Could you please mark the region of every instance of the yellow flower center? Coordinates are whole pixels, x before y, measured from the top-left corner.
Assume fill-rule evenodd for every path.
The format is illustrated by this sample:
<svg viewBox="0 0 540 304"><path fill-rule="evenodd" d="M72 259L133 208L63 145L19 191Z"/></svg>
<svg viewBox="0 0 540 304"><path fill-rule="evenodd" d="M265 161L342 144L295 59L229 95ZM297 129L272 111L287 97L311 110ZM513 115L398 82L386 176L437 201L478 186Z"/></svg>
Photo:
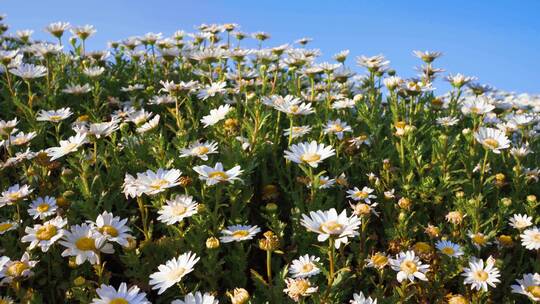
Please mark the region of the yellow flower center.
<svg viewBox="0 0 540 304"><path fill-rule="evenodd" d="M335 132L341 132L345 129L342 126L338 124L334 124L332 127L332 130Z"/></svg>
<svg viewBox="0 0 540 304"><path fill-rule="evenodd" d="M203 155L209 152L209 149L205 146L200 146L195 148L191 151L195 154L198 155Z"/></svg>
<svg viewBox="0 0 540 304"><path fill-rule="evenodd" d="M340 233L343 227L343 225L342 225L336 221L333 220L322 223L320 226L320 230L326 233L331 234L336 234Z"/></svg>
<svg viewBox="0 0 540 304"><path fill-rule="evenodd" d="M400 266L401 271L404 271L406 274L411 275L415 273L418 269L416 263L412 261L408 260L402 262Z"/></svg>
<svg viewBox="0 0 540 304"><path fill-rule="evenodd" d="M11 193L7 194L7 197L9 201L15 201L19 200L22 196L19 192L13 192L15 193Z"/></svg>
<svg viewBox="0 0 540 304"><path fill-rule="evenodd" d="M387 265L388 261L388 258L385 256L381 254L377 254L371 257L371 262L376 266L380 268L381 268Z"/></svg>
<svg viewBox="0 0 540 304"><path fill-rule="evenodd" d="M249 235L249 231L245 230L237 230L232 233L232 236L235 238L241 238L245 237Z"/></svg>
<svg viewBox="0 0 540 304"><path fill-rule="evenodd" d="M56 235L57 231L57 227L53 225L45 225L37 229L36 234L36 238L39 240L49 240L54 236Z"/></svg>
<svg viewBox="0 0 540 304"><path fill-rule="evenodd" d="M499 147L499 143L496 139L490 138L486 138L488 139L484 139L483 144L489 148L491 149L495 149Z"/></svg>
<svg viewBox="0 0 540 304"><path fill-rule="evenodd" d="M473 242L479 245L484 245L486 244L486 240L484 236L479 234L477 234L473 236L472 239Z"/></svg>
<svg viewBox="0 0 540 304"><path fill-rule="evenodd" d="M117 237L119 233L118 234L118 230L114 227L110 225L105 225L97 229L101 232L100 233L114 237Z"/></svg>
<svg viewBox="0 0 540 304"><path fill-rule="evenodd" d="M172 213L177 216L179 216L183 215L187 212L188 208L186 206L182 205L176 205L172 207Z"/></svg>
<svg viewBox="0 0 540 304"><path fill-rule="evenodd" d="M531 286L526 287L526 291L530 293L533 297L538 298L540 298L540 286L535 285L531 285Z"/></svg>
<svg viewBox="0 0 540 304"><path fill-rule="evenodd" d="M177 280L181 279L184 275L186 271L186 269L182 267L178 267L178 268L173 270L169 275L169 276L171 280Z"/></svg>
<svg viewBox="0 0 540 304"><path fill-rule="evenodd" d="M39 205L38 205L36 209L38 212L42 213L48 211L50 207L47 203L43 203Z"/></svg>
<svg viewBox="0 0 540 304"><path fill-rule="evenodd" d="M312 271L314 267L313 264L309 263L303 265L301 270L306 273Z"/></svg>
<svg viewBox="0 0 540 304"><path fill-rule="evenodd" d="M0 232L4 232L6 231L12 227L13 227L13 224L11 223L1 223L0 226Z"/></svg>
<svg viewBox="0 0 540 304"><path fill-rule="evenodd" d="M123 298L116 298L109 301L109 304L129 304L129 302Z"/></svg>
<svg viewBox="0 0 540 304"><path fill-rule="evenodd" d="M27 140L23 137L18 137L14 139L13 138L12 143L15 145L20 145L25 143L26 141Z"/></svg>
<svg viewBox="0 0 540 304"><path fill-rule="evenodd" d="M221 171L214 171L209 174L208 177L212 179L216 179L221 181L226 180L228 179L228 175L225 172Z"/></svg>
<svg viewBox="0 0 540 304"><path fill-rule="evenodd" d="M442 252L447 255L453 255L455 254L455 250L451 247L445 247L441 249L441 253Z"/></svg>
<svg viewBox="0 0 540 304"><path fill-rule="evenodd" d="M91 238L87 237L81 237L75 242L76 248L82 251L93 251L96 249L95 246L95 240Z"/></svg>
<svg viewBox="0 0 540 304"><path fill-rule="evenodd" d="M370 213L371 209L371 208L368 204L360 203L355 206L355 212L360 215L366 215Z"/></svg>
<svg viewBox="0 0 540 304"><path fill-rule="evenodd" d="M297 105L293 105L291 106L290 106L289 110L291 113L295 113L298 112L299 108L299 106Z"/></svg>
<svg viewBox="0 0 540 304"><path fill-rule="evenodd" d="M27 269L28 269L28 266L24 263L20 261L16 261L11 264L11 265L7 267L6 272L7 275L13 277L17 277L21 276L23 272Z"/></svg>
<svg viewBox="0 0 540 304"><path fill-rule="evenodd" d="M75 150L78 146L78 144L76 143L68 143L65 147L66 150L71 151Z"/></svg>
<svg viewBox="0 0 540 304"><path fill-rule="evenodd" d="M488 273L486 271L480 270L478 271L477 271L473 274L473 278L478 281L482 281L482 282L486 281L489 277Z"/></svg>
<svg viewBox="0 0 540 304"><path fill-rule="evenodd" d="M359 191L355 193L354 192L354 197L361 199L365 199L368 198L369 195L370 194L364 191Z"/></svg>
<svg viewBox="0 0 540 304"><path fill-rule="evenodd" d="M159 179L151 183L150 188L155 189L153 190L158 190L163 188L163 187L169 183L167 180L163 179Z"/></svg>
<svg viewBox="0 0 540 304"><path fill-rule="evenodd" d="M474 106L473 105L470 109L470 112L474 114L476 114L480 112L480 109L478 107Z"/></svg>
<svg viewBox="0 0 540 304"><path fill-rule="evenodd" d="M62 116L58 115L51 115L49 119L52 121L58 121L62 119Z"/></svg>
<svg viewBox="0 0 540 304"><path fill-rule="evenodd" d="M303 162L308 162L306 163L315 162L320 161L321 157L319 154L315 153L304 153L300 158Z"/></svg>

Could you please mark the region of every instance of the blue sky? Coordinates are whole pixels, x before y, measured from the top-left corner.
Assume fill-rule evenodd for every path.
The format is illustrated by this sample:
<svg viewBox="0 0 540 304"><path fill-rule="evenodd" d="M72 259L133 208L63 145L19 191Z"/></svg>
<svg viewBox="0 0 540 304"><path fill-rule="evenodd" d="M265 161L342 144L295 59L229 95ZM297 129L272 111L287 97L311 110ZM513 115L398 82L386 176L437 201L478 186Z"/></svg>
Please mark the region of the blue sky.
<svg viewBox="0 0 540 304"><path fill-rule="evenodd" d="M180 28L191 32L194 26L203 23L215 23L232 22L240 24L244 32L266 31L273 36L267 45L279 45L305 36L315 38L310 47L320 49L323 54L322 60L329 60L333 54L343 49L350 49L351 56L384 54L391 61L391 65L401 76L411 76L415 74L413 67L419 63L411 54L412 50L442 50L446 55L436 64L450 73L460 73L478 77L480 82L510 91L540 93L540 17L540 1L533 0L515 1L460 1L346 1L342 0L326 1L306 0L290 1L249 1L245 0L219 1L110 0L74 1L2 0L1 12L8 15L6 21L12 29L35 29L34 38L48 38L42 29L48 23L56 21L67 21L74 25L93 24L99 32L87 43L91 49L104 48L108 40L115 40L152 31L169 35ZM446 89L446 85L438 83L437 88Z"/></svg>

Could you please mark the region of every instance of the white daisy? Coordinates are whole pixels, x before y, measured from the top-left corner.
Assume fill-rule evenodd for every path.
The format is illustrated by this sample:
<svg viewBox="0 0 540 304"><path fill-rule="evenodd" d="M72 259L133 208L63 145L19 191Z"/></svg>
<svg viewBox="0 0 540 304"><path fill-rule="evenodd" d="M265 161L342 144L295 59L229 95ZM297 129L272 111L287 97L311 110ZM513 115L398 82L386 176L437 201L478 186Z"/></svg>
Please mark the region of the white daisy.
<svg viewBox="0 0 540 304"><path fill-rule="evenodd" d="M283 133L283 136L288 137L286 138L290 137L293 139L302 137L307 134L312 130L311 126L293 126L291 132L291 128L285 129ZM291 133L292 131L292 135Z"/></svg>
<svg viewBox="0 0 540 304"><path fill-rule="evenodd" d="M214 296L208 293L206 293L202 294L202 293L198 291L194 293L193 292L188 294L184 297L184 300L175 300L170 303L172 304L218 304L219 302Z"/></svg>
<svg viewBox="0 0 540 304"><path fill-rule="evenodd" d="M106 239L99 234L91 225L84 223L83 224L71 226L70 231L65 231L64 237L60 242L60 244L67 248L60 254L64 257L69 256L75 256L76 265L81 265L87 260L92 264L100 263L99 256L99 252L102 252L110 254L114 253L113 245L106 243Z"/></svg>
<svg viewBox="0 0 540 304"><path fill-rule="evenodd" d="M151 304L146 297L146 293L140 291L139 287L134 285L128 289L126 283L122 282L117 290L112 286L103 284L95 290L99 298L94 298L90 304Z"/></svg>
<svg viewBox="0 0 540 304"><path fill-rule="evenodd" d="M491 150L498 155L502 149L510 148L510 141L506 136L503 131L497 129L491 128L487 128L481 127L474 135L475 139L486 149Z"/></svg>
<svg viewBox="0 0 540 304"><path fill-rule="evenodd" d="M372 299L371 297L367 297L367 299L361 291L359 294L355 293L353 294L353 298L354 299L350 300L350 304L377 304L377 299Z"/></svg>
<svg viewBox="0 0 540 304"><path fill-rule="evenodd" d="M487 97L482 96L478 98L469 98L465 99L461 106L461 110L463 114L468 115L473 114L478 115L482 115L490 112L496 108Z"/></svg>
<svg viewBox="0 0 540 304"><path fill-rule="evenodd" d="M348 244L348 238L358 235L357 229L359 228L360 223L360 219L355 215L348 217L345 209L338 215L337 210L333 208L324 212L320 210L315 212L311 211L309 216L302 214L301 224L308 229L308 230L319 234L317 240L322 243L331 237L335 240L335 246L337 250L341 244Z"/></svg>
<svg viewBox="0 0 540 304"><path fill-rule="evenodd" d="M45 151L51 159L49 160L53 161L66 155L73 152L77 151L79 147L87 142L86 135L78 133L74 136L70 136L68 140L60 140L60 147L51 147L45 150Z"/></svg>
<svg viewBox="0 0 540 304"><path fill-rule="evenodd" d="M40 110L36 118L37 121L48 121L52 122L57 123L68 118L73 114L70 109L71 108L60 108L62 109L45 111L46 110Z"/></svg>
<svg viewBox="0 0 540 304"><path fill-rule="evenodd" d="M516 229L520 230L528 227L532 225L532 217L529 216L525 214L515 214L510 218L509 223L510 221L510 226Z"/></svg>
<svg viewBox="0 0 540 304"><path fill-rule="evenodd" d="M13 74L26 80L43 77L47 74L47 68L43 66L39 65L35 65L31 64L22 63L9 70L9 72Z"/></svg>
<svg viewBox="0 0 540 304"><path fill-rule="evenodd" d="M154 129L158 126L160 119L160 114L156 115L150 120L143 124L139 127L136 130L136 132L141 134L144 133L145 133Z"/></svg>
<svg viewBox="0 0 540 304"><path fill-rule="evenodd" d="M273 105L276 110L283 112L290 115L306 115L314 113L310 103L302 103L301 100L290 95L288 95L281 100L274 101Z"/></svg>
<svg viewBox="0 0 540 304"><path fill-rule="evenodd" d="M522 279L516 279L517 284L511 286L512 290L512 293L522 294L527 296L533 301L540 302L540 274L536 273L528 273L523 275Z"/></svg>
<svg viewBox="0 0 540 304"><path fill-rule="evenodd" d="M447 240L440 240L435 243L436 248L444 254L450 257L459 257L463 255L464 253L462 249L459 245Z"/></svg>
<svg viewBox="0 0 540 304"><path fill-rule="evenodd" d="M190 217L197 213L198 203L194 201L192 196L184 195L177 195L171 200L166 200L166 205L162 206L158 213L160 215L157 219L166 224L171 225L181 221L185 218Z"/></svg>
<svg viewBox="0 0 540 304"><path fill-rule="evenodd" d="M290 278L286 278L285 280L287 287L283 290L293 301L297 302L303 297L307 297L314 293L318 291L318 287L312 285L307 279L303 278L295 278L297 279Z"/></svg>
<svg viewBox="0 0 540 304"><path fill-rule="evenodd" d="M116 215L116 217L111 213L105 211L98 216L94 224L97 232L99 234L107 240L112 242L116 242L122 246L127 246L129 239L134 238L127 232L130 232L130 228L126 224L128 219L122 219Z"/></svg>
<svg viewBox="0 0 540 304"><path fill-rule="evenodd" d="M367 203L371 203L371 199L378 197L372 194L371 193L375 190L364 186L361 191L357 186L353 189L349 190L347 190L347 194L349 194L347 197L352 199L356 201L363 201Z"/></svg>
<svg viewBox="0 0 540 304"><path fill-rule="evenodd" d="M37 132L33 132L25 133L21 131L14 135L11 135L9 139L8 143L15 146L19 146L24 145L28 143L34 138L37 136Z"/></svg>
<svg viewBox="0 0 540 304"><path fill-rule="evenodd" d="M415 256L414 251L409 251L405 252L401 252L397 255L395 259L389 259L389 263L392 269L397 272L397 279L399 283L406 279L413 283L416 277L417 278L423 281L427 281L428 280L425 274L429 269L429 265L425 265L421 263L419 257Z"/></svg>
<svg viewBox="0 0 540 304"><path fill-rule="evenodd" d="M33 217L33 219L38 219L36 218L44 219L55 214L57 209L56 199L49 196L39 197L30 204L30 208L28 210L29 215Z"/></svg>
<svg viewBox="0 0 540 304"><path fill-rule="evenodd" d="M12 204L17 202L27 197L29 194L33 192L33 189L32 189L27 185L20 186L19 184L14 184L16 185L11 186L6 190L1 193L0 198L0 207L1 207L7 204Z"/></svg>
<svg viewBox="0 0 540 304"><path fill-rule="evenodd" d="M226 171L225 171L221 162L217 162L213 168L205 165L193 167L193 170L199 174L200 180L206 181L206 185L214 185L221 182L227 182L232 183L236 180L240 180L239 175L243 172L240 166L236 166Z"/></svg>
<svg viewBox="0 0 540 304"><path fill-rule="evenodd" d="M202 143L198 141L191 143L189 147L181 149L181 153L180 157L184 157L193 156L198 157L204 161L208 160L208 154L213 154L217 153L217 143L213 141L203 142Z"/></svg>
<svg viewBox="0 0 540 304"><path fill-rule="evenodd" d="M184 276L193 271L195 264L200 260L193 252L188 252L183 254L176 258L171 259L164 264L158 266L159 271L154 273L150 275L150 280L149 284L152 285L152 289L159 289L158 295L162 294L165 290L172 286L181 281Z"/></svg>
<svg viewBox="0 0 540 304"><path fill-rule="evenodd" d="M226 93L226 83L224 82L215 82L211 84L206 86L199 91L197 95L199 99L205 100L216 95L217 94L221 94Z"/></svg>
<svg viewBox="0 0 540 304"><path fill-rule="evenodd" d="M80 85L78 84L68 84L65 89L62 90L63 93L77 95L81 95L90 92L92 88L91 88L89 84Z"/></svg>
<svg viewBox="0 0 540 304"><path fill-rule="evenodd" d="M284 151L285 155L284 157L289 160L299 164L307 164L314 168L318 167L318 164L328 157L335 155L335 150L330 146L326 146L323 144L319 144L315 141L311 141L310 143L304 142L305 143L294 144L288 148L289 150Z"/></svg>
<svg viewBox="0 0 540 304"><path fill-rule="evenodd" d="M523 232L520 236L522 241L522 245L526 248L530 250L535 250L540 249L540 229L537 227L533 227L523 231Z"/></svg>
<svg viewBox="0 0 540 304"><path fill-rule="evenodd" d="M499 270L494 266L495 260L490 256L485 263L482 259L478 259L473 256L469 261L469 267L464 268L464 272L461 275L465 277L464 284L470 284L472 289L487 291L488 289L488 285L495 288L497 283L501 281L497 278L500 277Z"/></svg>
<svg viewBox="0 0 540 304"><path fill-rule="evenodd" d="M219 106L217 109L214 109L210 110L210 114L205 116L200 120L204 125L205 128L213 125L224 119L227 114L232 110L231 106L228 104L227 104Z"/></svg>
<svg viewBox="0 0 540 304"><path fill-rule="evenodd" d="M335 134L339 140L343 139L344 132L352 132L352 128L345 122L343 122L339 119L335 120L329 120L324 127L324 133L327 134Z"/></svg>
<svg viewBox="0 0 540 304"><path fill-rule="evenodd" d="M67 223L67 220L63 218L59 216L46 222L42 224L37 224L32 227L26 227L25 230L26 235L21 238L21 242L30 242L28 249L30 250L36 247L40 247L43 252L47 252L50 247L64 235L65 231L63 228Z"/></svg>
<svg viewBox="0 0 540 304"><path fill-rule="evenodd" d="M14 279L18 280L32 276L34 273L32 270L39 261L30 260L30 256L28 252L25 252L22 256L20 260L10 260L6 261L4 258L5 265L0 270L0 278L2 278L0 285L7 284L11 283Z"/></svg>
<svg viewBox="0 0 540 304"><path fill-rule="evenodd" d="M222 236L220 238L221 243L227 243L235 241L238 242L251 239L262 230L257 226L243 225L232 225L221 231Z"/></svg>
<svg viewBox="0 0 540 304"><path fill-rule="evenodd" d="M336 182L335 179L331 179L330 177L326 176L319 176L318 187L320 189L328 189L332 187L335 183ZM310 181L307 186L310 188L313 186L313 183Z"/></svg>
<svg viewBox="0 0 540 304"><path fill-rule="evenodd" d="M154 195L162 192L169 188L179 185L179 180L182 173L180 170L176 169L167 170L160 167L156 172L149 170L143 173L137 173L137 177L136 182L141 189L139 190L148 195Z"/></svg>
<svg viewBox="0 0 540 304"><path fill-rule="evenodd" d="M488 237L482 233L481 232L475 233L474 233L471 231L469 231L468 235L470 238L474 246L479 250L484 247L491 244L492 243L488 241Z"/></svg>
<svg viewBox="0 0 540 304"><path fill-rule="evenodd" d="M19 223L15 221L9 220L4 221L0 222L0 235L2 235L7 232L10 231L14 230L19 227Z"/></svg>
<svg viewBox="0 0 540 304"><path fill-rule="evenodd" d="M289 268L289 272L290 272L293 278L305 278L310 277L316 275L321 272L321 271L317 265L318 263L319 265L320 257L311 256L307 255L301 256L297 259L293 260Z"/></svg>

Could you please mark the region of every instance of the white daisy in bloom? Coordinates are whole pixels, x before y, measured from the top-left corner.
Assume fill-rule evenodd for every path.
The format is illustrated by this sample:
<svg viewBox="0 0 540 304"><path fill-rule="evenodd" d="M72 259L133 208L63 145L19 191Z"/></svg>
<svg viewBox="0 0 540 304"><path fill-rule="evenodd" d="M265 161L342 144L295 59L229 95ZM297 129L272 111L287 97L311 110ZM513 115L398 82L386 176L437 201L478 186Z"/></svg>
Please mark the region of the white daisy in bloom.
<svg viewBox="0 0 540 304"><path fill-rule="evenodd" d="M344 98L346 99L341 99L336 101L332 103L332 109L347 109L347 108L351 109L355 107L355 103L354 99Z"/></svg>
<svg viewBox="0 0 540 304"><path fill-rule="evenodd" d="M318 287L311 285L311 282L304 278L295 278L297 279L290 278L286 278L285 280L287 287L283 290L294 302L299 302L300 298L309 296L314 293L318 291Z"/></svg>
<svg viewBox="0 0 540 304"><path fill-rule="evenodd" d="M314 113L314 108L313 110L310 103L302 103L301 100L290 95L288 95L280 101L275 101L273 105L276 110L283 112L290 115L306 115Z"/></svg>
<svg viewBox="0 0 540 304"><path fill-rule="evenodd" d="M90 92L92 88L91 88L89 84L80 85L78 84L68 84L65 89L62 90L63 93L75 95L81 95Z"/></svg>
<svg viewBox="0 0 540 304"><path fill-rule="evenodd" d="M468 98L463 101L461 109L462 113L466 115L474 114L477 115L482 115L490 112L495 109L495 107L485 96L478 98Z"/></svg>
<svg viewBox="0 0 540 304"><path fill-rule="evenodd" d="M12 204L21 200L25 198L31 193L33 192L33 189L32 189L27 185L20 186L19 184L14 184L16 185L11 186L6 190L1 193L0 198L0 207L1 207L7 204Z"/></svg>
<svg viewBox="0 0 540 304"><path fill-rule="evenodd" d="M86 24L88 25L74 27L70 29L71 33L76 36L80 38L81 40L85 40L97 32L93 25L90 25Z"/></svg>
<svg viewBox="0 0 540 304"><path fill-rule="evenodd" d="M105 72L105 68L96 66L92 67L88 67L84 68L83 73L84 74L89 77L94 78L98 77Z"/></svg>
<svg viewBox="0 0 540 304"><path fill-rule="evenodd" d="M481 127L474 135L475 139L486 149L490 150L497 154L501 153L501 150L506 149L510 147L510 142L503 131L497 129L491 128L487 128Z"/></svg>
<svg viewBox="0 0 540 304"><path fill-rule="evenodd" d="M128 112L127 115L126 121L131 122L132 122L138 126L143 124L150 119L153 115L154 114L143 109L140 109L142 110Z"/></svg>
<svg viewBox="0 0 540 304"><path fill-rule="evenodd" d="M319 144L315 141L311 141L310 143L305 142L291 145L288 150L284 151L285 155L284 157L289 160L299 164L307 164L314 168L318 167L318 164L328 157L335 155L335 150L330 146L326 146L323 144Z"/></svg>
<svg viewBox="0 0 540 304"><path fill-rule="evenodd" d="M0 136L7 135L11 134L13 130L14 130L18 123L19 122L17 118L14 118L14 119L6 121L4 120L0 120Z"/></svg>
<svg viewBox="0 0 540 304"><path fill-rule="evenodd" d="M482 259L478 259L473 256L469 261L469 267L464 268L464 272L461 275L465 277L464 284L467 285L471 285L471 289L481 290L486 291L488 290L488 285L494 288L496 287L496 283L500 282L499 278L500 276L499 270L494 266L495 260L490 256L485 263Z"/></svg>
<svg viewBox="0 0 540 304"><path fill-rule="evenodd" d="M221 231L222 236L220 238L221 243L228 243L233 241L238 242L251 239L262 230L257 226L243 225L232 225Z"/></svg>
<svg viewBox="0 0 540 304"><path fill-rule="evenodd" d="M160 119L160 114L156 115L150 120L146 122L136 129L136 132L141 134L144 133L145 133L154 129L158 126Z"/></svg>
<svg viewBox="0 0 540 304"><path fill-rule="evenodd" d="M0 235L2 235L7 232L10 231L15 230L19 225L19 223L15 221L9 220L4 221L0 222Z"/></svg>
<svg viewBox="0 0 540 304"><path fill-rule="evenodd" d="M162 192L169 188L179 185L179 180L182 173L180 170L176 169L167 170L160 167L156 172L149 170L143 173L137 173L137 182L142 192L148 195L154 195Z"/></svg>
<svg viewBox="0 0 540 304"><path fill-rule="evenodd" d="M25 80L44 77L47 73L47 69L45 66L22 63L9 70L9 72Z"/></svg>
<svg viewBox="0 0 540 304"><path fill-rule="evenodd" d="M407 279L411 282L414 282L416 278L423 281L427 281L428 280L425 274L429 269L429 265L425 265L421 263L420 259L415 255L414 251L408 251L406 252L401 252L397 255L395 259L389 259L389 263L392 269L397 272L397 279L399 283Z"/></svg>
<svg viewBox="0 0 540 304"><path fill-rule="evenodd" d="M222 94L227 92L226 88L226 84L227 83L219 81L221 82L215 82L209 85L207 85L203 88L198 91L197 96L200 99L205 100L211 97L213 97L217 94Z"/></svg>
<svg viewBox="0 0 540 304"><path fill-rule="evenodd" d="M50 216L54 215L56 213L57 209L56 199L49 196L39 197L30 204L30 208L28 210L29 215L33 217L34 220L38 218L43 219Z"/></svg>
<svg viewBox="0 0 540 304"><path fill-rule="evenodd" d="M217 109L214 109L210 110L210 114L205 116L200 120L204 125L205 128L213 125L224 119L228 113L232 110L231 106L228 104L227 104L219 106Z"/></svg>
<svg viewBox="0 0 540 304"><path fill-rule="evenodd" d="M363 187L361 191L358 187L353 188L355 189L347 190L347 194L349 194L347 197L352 199L356 201L363 201L367 203L371 203L371 199L373 199L377 197L376 195L372 194L371 193L375 190L368 187Z"/></svg>
<svg viewBox="0 0 540 304"><path fill-rule="evenodd" d="M52 122L57 123L68 118L73 114L70 109L71 108L60 108L62 109L45 111L46 110L40 110L36 118L37 121L48 121Z"/></svg>
<svg viewBox="0 0 540 304"><path fill-rule="evenodd" d="M61 140L58 147L50 147L44 151L49 155L51 162L55 160L78 150L78 148L87 142L86 134L77 133L75 136L71 136L68 140Z"/></svg>
<svg viewBox="0 0 540 304"><path fill-rule="evenodd" d="M165 224L172 225L183 220L183 219L191 216L197 213L198 203L194 201L192 196L184 195L177 195L171 200L167 200L165 206L164 204L158 212L160 215L157 219Z"/></svg>
<svg viewBox="0 0 540 304"><path fill-rule="evenodd" d="M367 135L363 134L360 135L349 140L349 144L350 142L351 146L355 146L358 150L363 144L368 146L371 145L371 141Z"/></svg>
<svg viewBox="0 0 540 304"><path fill-rule="evenodd" d="M520 236L522 241L522 245L526 248L530 250L535 250L540 249L540 229L537 227L533 227L523 231L523 232Z"/></svg>
<svg viewBox="0 0 540 304"><path fill-rule="evenodd" d="M319 265L320 257L311 256L307 255L301 256L297 259L293 260L289 268L289 271L293 278L305 278L313 276L319 274L321 271L317 265L318 263Z"/></svg>
<svg viewBox="0 0 540 304"><path fill-rule="evenodd" d="M525 214L515 214L510 218L509 223L510 221L510 226L514 228L519 230L532 226L532 217L529 216Z"/></svg>
<svg viewBox="0 0 540 304"><path fill-rule="evenodd" d="M517 284L511 286L513 292L511 293L522 294L528 297L533 301L540 302L540 274L536 273L528 273L523 275L522 279L517 279L516 282Z"/></svg>
<svg viewBox="0 0 540 304"><path fill-rule="evenodd" d="M345 122L343 122L339 119L335 119L337 120L329 120L324 127L324 133L327 134L335 134L339 140L343 139L344 132L352 132L352 128Z"/></svg>
<svg viewBox="0 0 540 304"><path fill-rule="evenodd" d="M113 120L106 122L96 123L92 123L87 131L86 130L87 134L93 136L98 139L104 137L110 136L113 132L119 129L119 121L114 119Z"/></svg>
<svg viewBox="0 0 540 304"><path fill-rule="evenodd" d="M204 161L208 160L208 154L213 154L217 153L217 148L218 146L216 142L212 141L202 142L202 143L197 140L189 145L189 147L181 149L181 153L180 157L184 157L193 156L198 157Z"/></svg>
<svg viewBox="0 0 540 304"><path fill-rule="evenodd" d="M459 121L459 118L448 116L447 117L443 117L439 118L436 119L437 124L442 126L447 127L456 125Z"/></svg>
<svg viewBox="0 0 540 304"><path fill-rule="evenodd" d="M175 99L173 96L167 95L160 95L158 96L154 96L148 103L148 104L155 105L167 104L171 104L175 103Z"/></svg>
<svg viewBox="0 0 540 304"><path fill-rule="evenodd" d="M492 242L488 241L488 237L482 233L478 232L479 233L474 233L470 231L469 231L468 235L470 238L474 246L479 250L483 247L484 247L491 244L491 243Z"/></svg>
<svg viewBox="0 0 540 304"><path fill-rule="evenodd" d="M172 286L181 281L183 277L193 271L195 264L199 261L199 257L195 254L191 252L187 252L177 257L167 261L166 263L158 266L158 271L150 275L150 279L149 284L152 285L152 289L159 289L158 295L162 294L165 290Z"/></svg>
<svg viewBox="0 0 540 304"><path fill-rule="evenodd" d="M116 242L122 246L128 246L128 239L134 238L127 232L131 232L130 228L126 224L128 219L122 219L116 215L116 217L111 213L105 211L98 216L95 222L95 228L98 234L99 234L107 240L112 242Z"/></svg>
<svg viewBox="0 0 540 304"><path fill-rule="evenodd" d="M377 252L373 254L370 257L365 260L367 263L366 267L376 268L377 269L381 269L385 268L388 264L389 263L389 259L387 255L385 253L381 252Z"/></svg>
<svg viewBox="0 0 540 304"><path fill-rule="evenodd" d="M288 138L288 137L292 137L292 139L303 137L303 136L309 134L307 133L311 132L312 128L311 126L293 126L291 132L291 128L285 129L282 135ZM291 133L292 131L292 135Z"/></svg>
<svg viewBox="0 0 540 304"><path fill-rule="evenodd" d="M193 170L199 174L199 179L205 181L207 185L214 185L221 182L227 182L232 183L236 180L240 180L239 176L243 171L240 166L236 166L226 171L225 171L221 162L217 162L214 167L204 165L198 166L193 167Z"/></svg>
<svg viewBox="0 0 540 304"><path fill-rule="evenodd" d="M202 294L202 293L198 291L194 293L193 292L188 294L184 297L184 300L175 300L170 303L172 304L217 304L220 302L214 296L208 293L206 293Z"/></svg>
<svg viewBox="0 0 540 304"><path fill-rule="evenodd" d="M320 189L328 189L332 187L335 183L336 182L335 179L331 179L330 177L326 176L319 176L318 187ZM310 181L307 186L310 188L313 187L313 183Z"/></svg>
<svg viewBox="0 0 540 304"><path fill-rule="evenodd" d="M111 286L103 284L95 290L99 298L94 298L90 304L151 304L146 297L146 293L140 292L140 288L135 285L128 289L126 283L122 282L119 287L118 290Z"/></svg>
<svg viewBox="0 0 540 304"><path fill-rule="evenodd" d="M7 284L11 283L14 280L18 280L32 276L34 273L32 270L39 261L30 260L30 256L28 252L25 252L22 256L20 260L8 260L0 270L0 278L2 278L0 285Z"/></svg>
<svg viewBox="0 0 540 304"><path fill-rule="evenodd" d="M354 299L350 300L350 304L377 304L377 299L372 299L371 297L367 297L367 299L361 291L359 294L355 293L353 294L353 298Z"/></svg>
<svg viewBox="0 0 540 304"><path fill-rule="evenodd" d="M464 253L462 249L459 245L447 240L438 240L435 245L438 250L444 254L450 257L459 257L463 255Z"/></svg>
<svg viewBox="0 0 540 304"><path fill-rule="evenodd" d="M58 38L60 38L64 33L70 26L71 25L67 22L53 22L55 23L50 23L45 29L45 31L49 32L49 33Z"/></svg>
<svg viewBox="0 0 540 304"><path fill-rule="evenodd" d="M359 228L360 223L360 219L355 215L348 217L345 209L338 215L337 210L333 208L326 211L311 211L309 216L302 214L301 224L308 229L308 230L319 234L317 240L322 243L331 237L335 240L335 248L338 249L343 244L348 244L348 238L358 235L357 229Z"/></svg>
<svg viewBox="0 0 540 304"><path fill-rule="evenodd" d="M378 203L370 203L360 202L356 204L354 204L350 203L351 208L353 209L353 213L358 216L367 216L371 214L372 213L376 216L380 215L379 214L375 209L376 206L378 206Z"/></svg>
<svg viewBox="0 0 540 304"><path fill-rule="evenodd" d="M24 145L28 143L34 138L37 136L37 132L33 132L25 133L21 131L14 135L10 136L8 143L15 146L19 146Z"/></svg>
<svg viewBox="0 0 540 304"><path fill-rule="evenodd" d="M131 92L139 90L143 90L145 88L143 84L135 84L133 85L129 85L126 87L122 87L121 90L123 92Z"/></svg>
<svg viewBox="0 0 540 304"><path fill-rule="evenodd" d="M65 232L63 239L59 243L67 248L60 254L64 257L69 256L75 256L76 265L81 265L87 260L92 264L99 263L99 252L111 254L115 252L112 245L106 242L106 238L102 237L91 225L84 223L83 224L71 226L70 230Z"/></svg>
<svg viewBox="0 0 540 304"><path fill-rule="evenodd" d="M30 242L28 249L30 250L36 247L40 247L43 252L47 252L50 247L63 236L65 231L63 228L67 224L67 220L63 218L59 216L42 224L37 224L32 227L26 227L25 230L26 235L21 238L21 242Z"/></svg>

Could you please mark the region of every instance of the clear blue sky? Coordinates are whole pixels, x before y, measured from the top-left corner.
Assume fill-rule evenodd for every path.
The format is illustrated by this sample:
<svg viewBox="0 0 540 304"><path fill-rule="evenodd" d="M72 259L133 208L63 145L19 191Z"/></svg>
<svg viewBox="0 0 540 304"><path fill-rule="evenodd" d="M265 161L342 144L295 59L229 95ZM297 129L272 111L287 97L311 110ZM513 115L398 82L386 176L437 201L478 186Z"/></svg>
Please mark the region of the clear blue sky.
<svg viewBox="0 0 540 304"><path fill-rule="evenodd" d="M179 29L193 32L193 27L202 23L216 23L231 22L238 23L245 32L266 31L273 36L267 45L276 45L294 40L305 36L314 38L311 47L320 49L323 53L323 60L328 60L336 51L350 48L351 56L385 54L400 75L411 76L415 74L413 66L419 63L411 54L411 50L442 50L446 55L436 64L449 72L477 76L480 81L508 91L540 93L540 0L508 1L476 1L472 0L434 1L318 1L314 0L284 1L241 0L221 1L107 0L74 1L60 0L1 0L0 13L8 14L7 21L12 29L35 29L34 38L47 38L42 28L49 23L56 21L67 21L74 25L93 24L99 32L88 42L91 49L104 48L108 40L115 40L152 31L169 35ZM446 88L440 84L436 87Z"/></svg>

